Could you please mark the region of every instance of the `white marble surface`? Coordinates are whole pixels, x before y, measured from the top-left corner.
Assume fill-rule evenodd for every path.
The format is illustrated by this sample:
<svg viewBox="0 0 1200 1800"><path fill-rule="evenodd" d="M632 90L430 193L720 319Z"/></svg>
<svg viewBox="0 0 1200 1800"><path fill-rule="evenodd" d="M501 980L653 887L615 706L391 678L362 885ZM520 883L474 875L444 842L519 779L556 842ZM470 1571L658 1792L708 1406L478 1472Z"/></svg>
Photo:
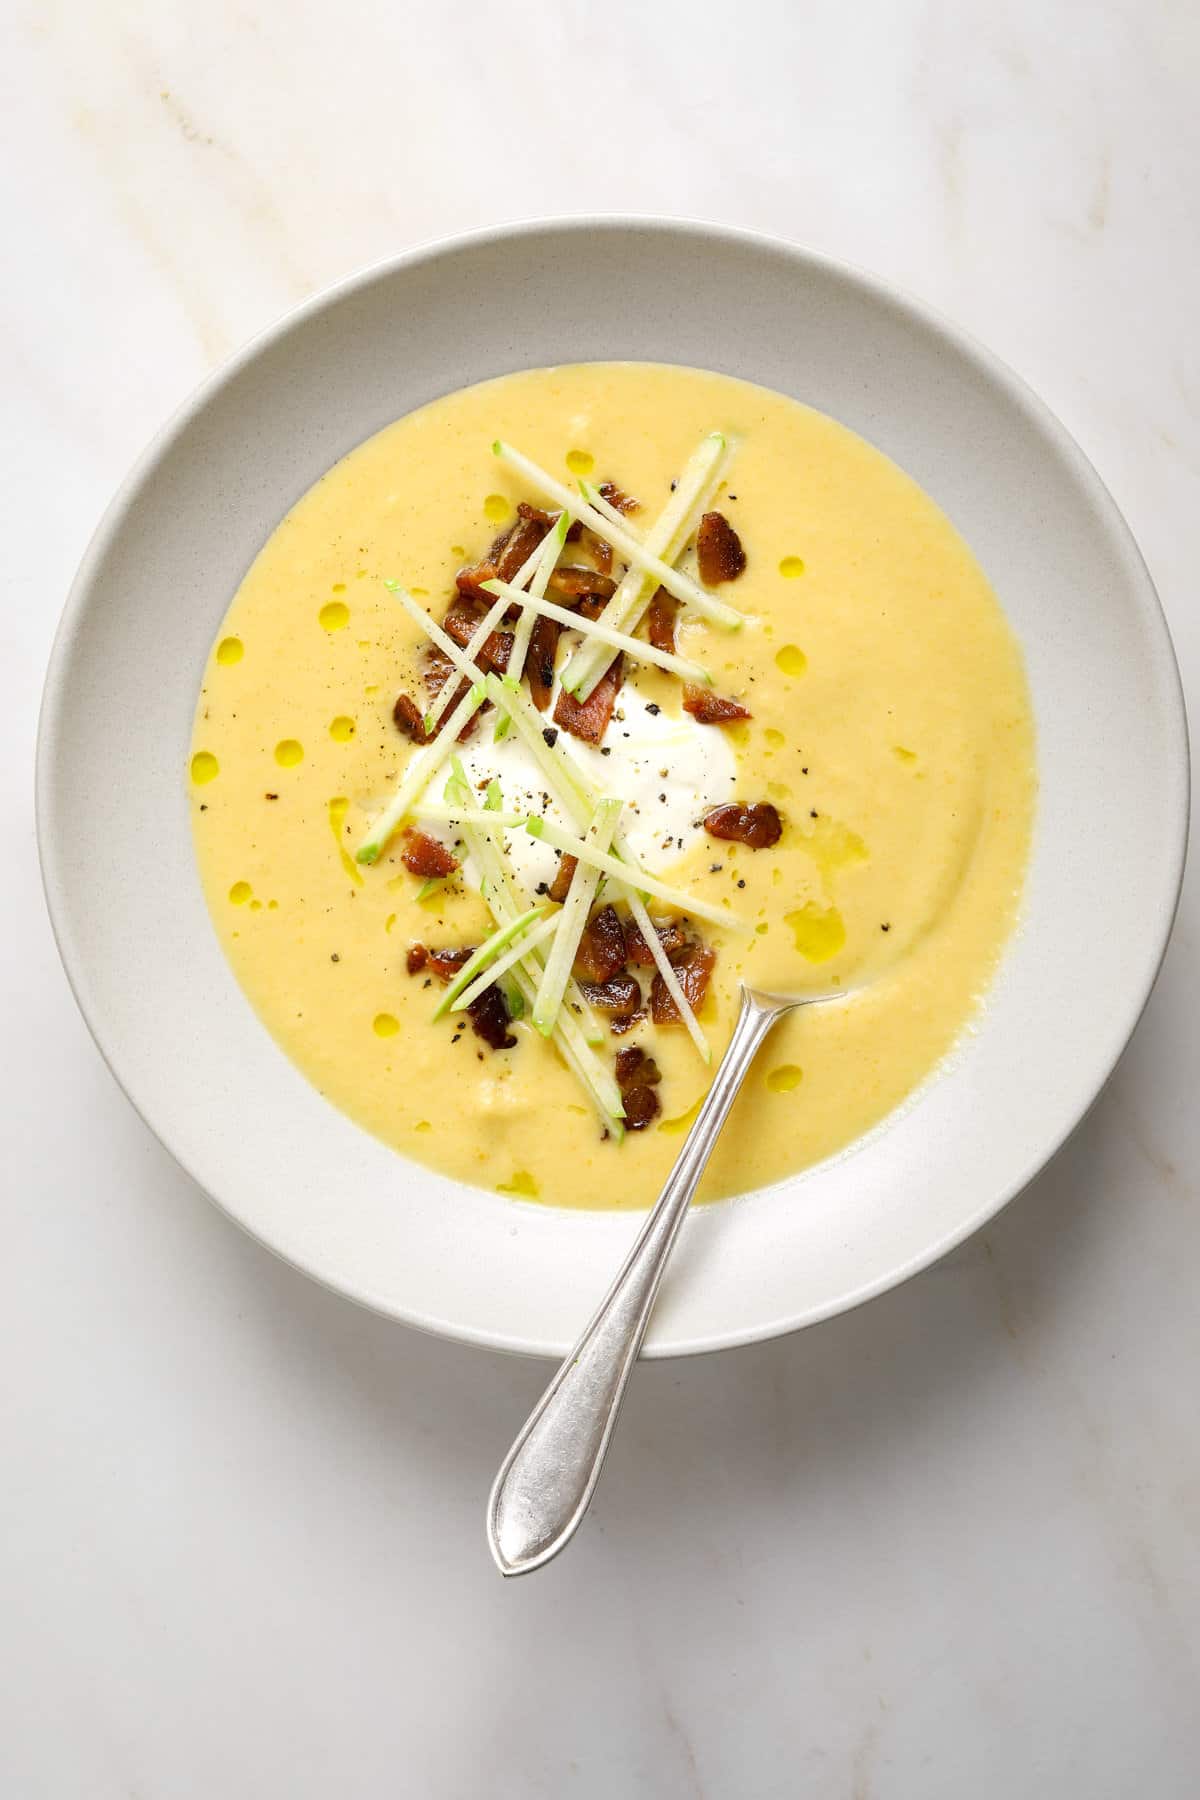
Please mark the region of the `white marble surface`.
<svg viewBox="0 0 1200 1800"><path fill-rule="evenodd" d="M30 764L39 683L63 593L100 510L141 444L204 372L284 308L345 271L418 240L505 217L596 208L675 211L760 226L874 268L951 313L1019 367L1077 434L1125 509L1160 586L1192 692L1200 672L1198 617L1200 16L1188 0L855 5L529 4L149 5L16 0L4 12L2 351L6 598L0 622L7 897L2 947L4 1287L0 1316L0 1792L14 1800L276 1800L597 1796L1025 1800L1184 1800L1200 1791L1200 1502L1196 1034L1200 916L1193 882L1157 992L1116 1078L1073 1142L1035 1187L948 1263L857 1314L774 1346L640 1372L594 1519L568 1558L529 1582L503 1586L486 1559L480 1520L488 1478L546 1371L414 1336L354 1310L285 1269L219 1218L144 1129L112 1084L74 1011L43 914L34 858Z"/></svg>

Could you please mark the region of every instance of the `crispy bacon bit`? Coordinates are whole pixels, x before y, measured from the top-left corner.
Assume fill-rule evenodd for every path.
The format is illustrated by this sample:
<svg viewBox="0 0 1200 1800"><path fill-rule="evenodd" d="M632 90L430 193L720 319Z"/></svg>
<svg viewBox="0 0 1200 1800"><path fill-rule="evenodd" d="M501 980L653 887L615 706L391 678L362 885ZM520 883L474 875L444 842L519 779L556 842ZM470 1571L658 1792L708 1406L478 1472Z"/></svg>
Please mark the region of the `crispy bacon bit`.
<svg viewBox="0 0 1200 1800"><path fill-rule="evenodd" d="M655 1061L639 1047L631 1046L618 1051L615 1061L615 1075L622 1094L626 1129L643 1130L660 1111L660 1103L653 1089L661 1080L661 1073Z"/></svg>
<svg viewBox="0 0 1200 1800"><path fill-rule="evenodd" d="M683 709L703 724L724 724L747 719L752 716L749 710L734 700L718 695L710 689L685 682L683 690Z"/></svg>
<svg viewBox="0 0 1200 1800"><path fill-rule="evenodd" d="M621 686L623 669L623 656L619 653L585 703L581 704L565 691L560 691L553 716L555 723L573 735L593 744L600 744L610 721L617 694Z"/></svg>
<svg viewBox="0 0 1200 1800"><path fill-rule="evenodd" d="M651 1086L637 1085L623 1095L624 1121L627 1130L638 1131L646 1129L661 1110L659 1097Z"/></svg>
<svg viewBox="0 0 1200 1800"><path fill-rule="evenodd" d="M599 491L603 498L615 509L623 514L630 514L641 510L641 503L635 498L624 493L613 481L606 481L600 484Z"/></svg>
<svg viewBox="0 0 1200 1800"><path fill-rule="evenodd" d="M393 720L397 728L409 737L415 744L422 745L430 741L430 734L425 730L422 711L407 693L401 692L396 699L393 710Z"/></svg>
<svg viewBox="0 0 1200 1800"><path fill-rule="evenodd" d="M457 707L468 692L471 684L465 679L458 678L450 660L437 646L430 646L425 653L425 669L424 676L431 698L436 698L448 679L455 677L457 685L447 709L447 713ZM476 729L480 714L478 713L467 721L458 734L458 742L466 742ZM489 702L480 711L489 710ZM428 740L423 738L416 741L423 742Z"/></svg>
<svg viewBox="0 0 1200 1800"><path fill-rule="evenodd" d="M782 834L782 823L777 809L769 803L757 803L746 805L734 802L715 807L703 818L704 829L715 838L739 842L755 850L770 847L778 842Z"/></svg>
<svg viewBox="0 0 1200 1800"><path fill-rule="evenodd" d="M703 514L697 534L696 543L700 574L703 582L710 586L734 580L742 573L746 565L746 557L739 535L722 513L714 511Z"/></svg>
<svg viewBox="0 0 1200 1800"><path fill-rule="evenodd" d="M482 602L469 596L460 594L453 601L442 622L443 631L461 647L465 648L486 610Z"/></svg>
<svg viewBox="0 0 1200 1800"><path fill-rule="evenodd" d="M640 1047L630 1046L618 1051L615 1061L615 1073L618 1085L624 1091L630 1087L638 1085L657 1085L662 1079L657 1063Z"/></svg>
<svg viewBox="0 0 1200 1800"><path fill-rule="evenodd" d="M466 1009L471 1020L474 1033L488 1044L493 1050L506 1049L514 1046L518 1039L509 1031L510 1017L504 996L498 984L491 984Z"/></svg>
<svg viewBox="0 0 1200 1800"><path fill-rule="evenodd" d="M611 1017L628 1018L639 1009L642 996L638 980L623 971L602 983L586 981L581 982L581 990L589 1003L594 1009Z"/></svg>
<svg viewBox="0 0 1200 1800"><path fill-rule="evenodd" d="M607 541L589 533L588 538L588 547L591 551L595 560L598 570L606 576L611 574L613 563L613 555L612 546Z"/></svg>
<svg viewBox="0 0 1200 1800"><path fill-rule="evenodd" d="M461 595L486 601L490 598L484 591L483 583L492 579L510 581L549 530L548 517L534 508L524 512L518 507L518 520L495 539L485 556L479 563L461 568L456 575L456 585Z"/></svg>
<svg viewBox="0 0 1200 1800"><path fill-rule="evenodd" d="M610 1031L616 1035L622 1035L644 1022L648 1015L645 1007L640 1007L629 1016L613 1018L610 1025Z"/></svg>
<svg viewBox="0 0 1200 1800"><path fill-rule="evenodd" d="M580 564L567 564L558 567L550 577L548 584L549 588L563 597L569 605L579 600L597 598L607 601L615 592L616 584L610 575Z"/></svg>
<svg viewBox="0 0 1200 1800"><path fill-rule="evenodd" d="M684 994L694 1013L701 1006L708 988L712 970L716 959L715 952L698 942L690 948L686 956L673 965ZM654 978L651 996L651 1010L653 1022L657 1025L681 1023L680 1013L660 974Z"/></svg>
<svg viewBox="0 0 1200 1800"><path fill-rule="evenodd" d="M566 900L568 891L577 866L577 859L569 854L564 854L561 858L553 880L548 888L548 898L555 903L561 904Z"/></svg>
<svg viewBox="0 0 1200 1800"><path fill-rule="evenodd" d="M511 581L546 535L548 527L537 520L519 517L497 555L495 545L491 553L495 561L499 578L504 581Z"/></svg>
<svg viewBox="0 0 1200 1800"><path fill-rule="evenodd" d="M421 972L426 966L428 959L428 953L424 945L420 943L415 943L410 946L406 956L406 970L409 976L413 976Z"/></svg>
<svg viewBox="0 0 1200 1800"><path fill-rule="evenodd" d="M550 511L542 509L527 501L522 500L518 503L517 512L520 519L533 522L541 526L547 532L557 521L560 516L559 511Z"/></svg>
<svg viewBox="0 0 1200 1800"><path fill-rule="evenodd" d="M686 953L691 946L691 942L684 928L678 921L673 920L668 922L655 924L655 930L660 944L668 959L673 962ZM647 967L654 965L654 958L638 927L628 920L625 927L627 961L634 966Z"/></svg>
<svg viewBox="0 0 1200 1800"><path fill-rule="evenodd" d="M473 948L469 946L430 949L427 953L428 966L441 981L448 983L474 953Z"/></svg>
<svg viewBox="0 0 1200 1800"><path fill-rule="evenodd" d="M445 877L455 872L459 866L458 861L443 843L420 830L410 829L405 833L405 847L402 857L403 864L412 874L425 878Z"/></svg>
<svg viewBox="0 0 1200 1800"><path fill-rule="evenodd" d="M617 914L611 905L606 905L595 913L584 930L575 958L574 969L580 979L600 984L605 983L624 970L626 959L625 937Z"/></svg>
<svg viewBox="0 0 1200 1800"><path fill-rule="evenodd" d="M546 712L553 688L557 648L562 627L553 620L540 615L534 624L529 643L526 664L531 698L539 711Z"/></svg>
<svg viewBox="0 0 1200 1800"><path fill-rule="evenodd" d="M659 650L672 654L676 652L675 627L678 608L676 601L661 585L656 591L651 602L648 617L648 629L651 644Z"/></svg>

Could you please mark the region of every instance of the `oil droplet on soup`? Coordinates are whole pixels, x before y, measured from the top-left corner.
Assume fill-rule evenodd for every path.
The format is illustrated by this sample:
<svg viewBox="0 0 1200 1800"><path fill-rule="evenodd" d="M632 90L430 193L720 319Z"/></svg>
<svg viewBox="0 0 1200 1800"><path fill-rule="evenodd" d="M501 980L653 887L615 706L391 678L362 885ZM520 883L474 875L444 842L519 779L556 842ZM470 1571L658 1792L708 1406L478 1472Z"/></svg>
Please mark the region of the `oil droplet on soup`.
<svg viewBox="0 0 1200 1800"><path fill-rule="evenodd" d="M340 715L332 720L329 727L329 732L334 741L343 743L348 742L355 736L356 728L355 721L348 716Z"/></svg>
<svg viewBox="0 0 1200 1800"><path fill-rule="evenodd" d="M800 1084L803 1072L800 1067L793 1065L780 1065L769 1072L766 1077L765 1084L769 1091L776 1093L786 1093L794 1091Z"/></svg>
<svg viewBox="0 0 1200 1800"><path fill-rule="evenodd" d="M894 753L898 760L909 765L917 760L917 753L906 747L898 745L894 747Z"/></svg>
<svg viewBox="0 0 1200 1800"><path fill-rule="evenodd" d="M796 949L808 961L817 963L829 960L841 950L846 940L845 926L841 915L836 907L823 907L814 902L809 902L801 908L785 915L785 921L792 930Z"/></svg>
<svg viewBox="0 0 1200 1800"><path fill-rule="evenodd" d="M275 746L274 756L278 765L285 768L297 766L303 759L304 754L302 745L295 739L286 739L281 741Z"/></svg>
<svg viewBox="0 0 1200 1800"><path fill-rule="evenodd" d="M513 1174L509 1183L497 1183L497 1192L529 1198L537 1198L540 1190L533 1176L526 1170L517 1170Z"/></svg>
<svg viewBox="0 0 1200 1800"><path fill-rule="evenodd" d="M784 578L794 579L803 575L805 571L805 564L800 557L794 555L784 556L779 565L779 572Z"/></svg>
<svg viewBox="0 0 1200 1800"><path fill-rule="evenodd" d="M764 735L766 743L773 749L779 749L785 746L786 740L784 733L774 728L767 728Z"/></svg>
<svg viewBox="0 0 1200 1800"><path fill-rule="evenodd" d="M566 454L566 463L568 468L577 475L588 475L594 467L594 456L585 450L573 449Z"/></svg>
<svg viewBox="0 0 1200 1800"><path fill-rule="evenodd" d="M400 1028L398 1020L392 1015L384 1011L375 1016L373 1023L373 1029L376 1035L381 1038L389 1038L397 1034Z"/></svg>
<svg viewBox="0 0 1200 1800"><path fill-rule="evenodd" d="M786 677L798 678L804 674L807 668L807 656L797 645L789 644L782 647L776 654L775 661L777 666Z"/></svg>
<svg viewBox="0 0 1200 1800"><path fill-rule="evenodd" d="M345 628L349 622L350 615L348 606L340 600L329 602L322 606L318 614L318 622L326 632L332 633Z"/></svg>
<svg viewBox="0 0 1200 1800"><path fill-rule="evenodd" d="M505 496L494 493L486 497L483 510L488 520L497 523L504 521L508 516L511 509L511 503Z"/></svg>
<svg viewBox="0 0 1200 1800"><path fill-rule="evenodd" d="M215 780L219 772L219 764L216 756L207 751L198 751L192 758L190 768L191 780L199 786Z"/></svg>
<svg viewBox="0 0 1200 1800"><path fill-rule="evenodd" d="M250 884L244 880L240 880L232 885L229 891L229 901L235 905L245 905L251 898L252 890Z"/></svg>
<svg viewBox="0 0 1200 1800"><path fill-rule="evenodd" d="M216 651L216 661L223 666L232 666L241 661L244 654L244 646L240 639L234 636L230 636L221 640Z"/></svg>
<svg viewBox="0 0 1200 1800"><path fill-rule="evenodd" d="M330 828L333 834L344 873L357 885L363 885L363 873L346 848L343 829L349 804L348 799L344 796L335 796L328 802L328 813Z"/></svg>

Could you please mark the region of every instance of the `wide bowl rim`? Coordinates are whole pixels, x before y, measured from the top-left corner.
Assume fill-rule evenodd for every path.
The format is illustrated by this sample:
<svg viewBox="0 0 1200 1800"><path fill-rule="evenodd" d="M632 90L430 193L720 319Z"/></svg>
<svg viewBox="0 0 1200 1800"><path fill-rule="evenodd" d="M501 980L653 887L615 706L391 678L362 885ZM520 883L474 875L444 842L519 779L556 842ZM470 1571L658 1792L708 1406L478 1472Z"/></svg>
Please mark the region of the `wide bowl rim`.
<svg viewBox="0 0 1200 1800"><path fill-rule="evenodd" d="M1172 749L1164 810L1172 817L1171 856L1160 872L1159 895L1143 946L1143 976L1115 1027L1084 1102L1016 1176L939 1238L851 1291L753 1325L646 1346L649 1358L694 1355L766 1341L849 1311L930 1267L994 1218L1054 1159L1100 1096L1145 1010L1162 965L1179 903L1187 852L1190 802L1190 752L1182 680L1162 602L1131 530L1102 477L1060 419L1016 371L967 330L904 288L852 263L782 237L700 217L597 211L517 219L427 240L364 265L279 315L196 384L155 432L105 506L70 586L48 659L37 731L35 770L36 831L42 883L55 942L75 1001L101 1056L127 1099L160 1143L214 1204L253 1239L323 1287L398 1322L454 1341L512 1353L557 1357L560 1347L532 1337L518 1339L418 1309L384 1305L280 1247L209 1189L142 1106L123 1072L120 1047L110 1041L87 988L85 960L72 936L65 880L60 868L52 767L67 690L71 646L84 616L95 577L130 515L147 478L197 417L259 356L314 317L378 282L470 247L597 229L682 234L778 255L853 285L946 343L1041 431L1086 493L1125 567L1137 607L1150 631L1163 685L1164 734Z"/></svg>

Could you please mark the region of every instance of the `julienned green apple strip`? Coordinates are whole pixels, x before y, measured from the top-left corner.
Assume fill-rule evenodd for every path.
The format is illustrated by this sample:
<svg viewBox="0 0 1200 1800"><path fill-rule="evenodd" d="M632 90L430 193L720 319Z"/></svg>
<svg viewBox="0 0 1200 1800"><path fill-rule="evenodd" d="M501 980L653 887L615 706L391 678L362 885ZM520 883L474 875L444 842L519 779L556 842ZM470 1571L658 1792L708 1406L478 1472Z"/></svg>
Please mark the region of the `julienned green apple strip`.
<svg viewBox="0 0 1200 1800"><path fill-rule="evenodd" d="M657 519L650 524L641 540L644 547L668 561L675 561L686 543L693 520L717 486L728 452L725 438L713 432L700 443L677 480L675 489ZM627 571L599 617L605 625L633 634L648 608L657 584L634 564ZM563 686L578 699L585 702L614 659L599 643L589 642L579 647L570 658L563 673Z"/></svg>
<svg viewBox="0 0 1200 1800"><path fill-rule="evenodd" d="M748 931L753 929L728 909L701 902L683 892L659 881L642 870L632 870L627 863L560 828L550 820L532 815L526 822L525 828L528 833L581 860L590 862L594 867L625 885L635 884L640 892L651 895L680 911L735 930Z"/></svg>
<svg viewBox="0 0 1200 1800"><path fill-rule="evenodd" d="M624 1137L623 1104L617 1082L586 1042L583 1031L567 1007L562 1009L554 1034L557 1047L591 1101L603 1125L618 1142ZM511 881L497 849L485 833L472 826L463 829L468 852L482 873L484 898L498 923L510 922L520 910L511 895ZM543 964L535 952L529 952L510 969L528 1009L534 1004ZM467 786L461 763L455 757L456 770L448 789L464 791ZM454 804L455 791L449 792L448 799Z"/></svg>
<svg viewBox="0 0 1200 1800"><path fill-rule="evenodd" d="M547 909L543 904L530 908L514 919L497 928L475 951L454 977L434 1012L434 1020L443 1016L480 971L488 967L505 948L545 914Z"/></svg>
<svg viewBox="0 0 1200 1800"><path fill-rule="evenodd" d="M559 1015L562 999L586 925L600 876L600 870L580 860L574 869L559 919L559 928L545 966L532 1015L532 1022L544 1036L551 1035ZM606 798L599 802L586 835L588 844L602 851L609 848L623 804L619 799Z"/></svg>
<svg viewBox="0 0 1200 1800"><path fill-rule="evenodd" d="M557 521L552 531L536 553L538 560L528 586L529 596L536 599L544 596L549 580L565 543L569 520L564 511ZM513 685L519 682L523 672L536 614L526 606L522 611L514 629L513 640L505 673ZM513 584L519 587L527 585L518 580Z"/></svg>
<svg viewBox="0 0 1200 1800"><path fill-rule="evenodd" d="M506 693L510 718L540 766L559 804L581 829L587 828L598 797L584 774L570 756L549 748L543 738L543 719L522 691ZM659 940L644 902L633 883L639 868L622 831L617 831L614 848L630 868L618 890L628 903L636 925L704 1063L711 1062L711 1048ZM496 677L488 676L489 684L496 684Z"/></svg>
<svg viewBox="0 0 1200 1800"><path fill-rule="evenodd" d="M531 951L556 934L561 920L561 909L545 917L521 936L462 992L453 1001L450 1010L457 1011L468 1008L486 989L509 971L516 962L524 961Z"/></svg>
<svg viewBox="0 0 1200 1800"><path fill-rule="evenodd" d="M414 802L451 753L461 730L484 702L486 690L482 683L476 683L452 711L439 734L431 743L418 749L407 765L401 780L392 798L374 822L368 834L357 849L356 860L362 864L374 864Z"/></svg>
<svg viewBox="0 0 1200 1800"><path fill-rule="evenodd" d="M704 616L729 629L736 629L744 623L744 617L738 610L715 597L640 542L624 525L618 526L602 515L584 499L503 440L497 440L493 446L494 453L517 470L568 513L612 545L626 561L640 568L644 575L652 577L678 600L693 607Z"/></svg>
<svg viewBox="0 0 1200 1800"><path fill-rule="evenodd" d="M488 580L483 585L485 590L513 603L524 602L528 611L548 617L566 628L580 632L587 638L595 638L616 651L621 651L639 661L652 664L678 676L686 682L712 685L712 677L703 666L668 652L660 651L646 641L625 635L608 627L600 620L595 621L531 594L523 595L516 589L498 580Z"/></svg>

